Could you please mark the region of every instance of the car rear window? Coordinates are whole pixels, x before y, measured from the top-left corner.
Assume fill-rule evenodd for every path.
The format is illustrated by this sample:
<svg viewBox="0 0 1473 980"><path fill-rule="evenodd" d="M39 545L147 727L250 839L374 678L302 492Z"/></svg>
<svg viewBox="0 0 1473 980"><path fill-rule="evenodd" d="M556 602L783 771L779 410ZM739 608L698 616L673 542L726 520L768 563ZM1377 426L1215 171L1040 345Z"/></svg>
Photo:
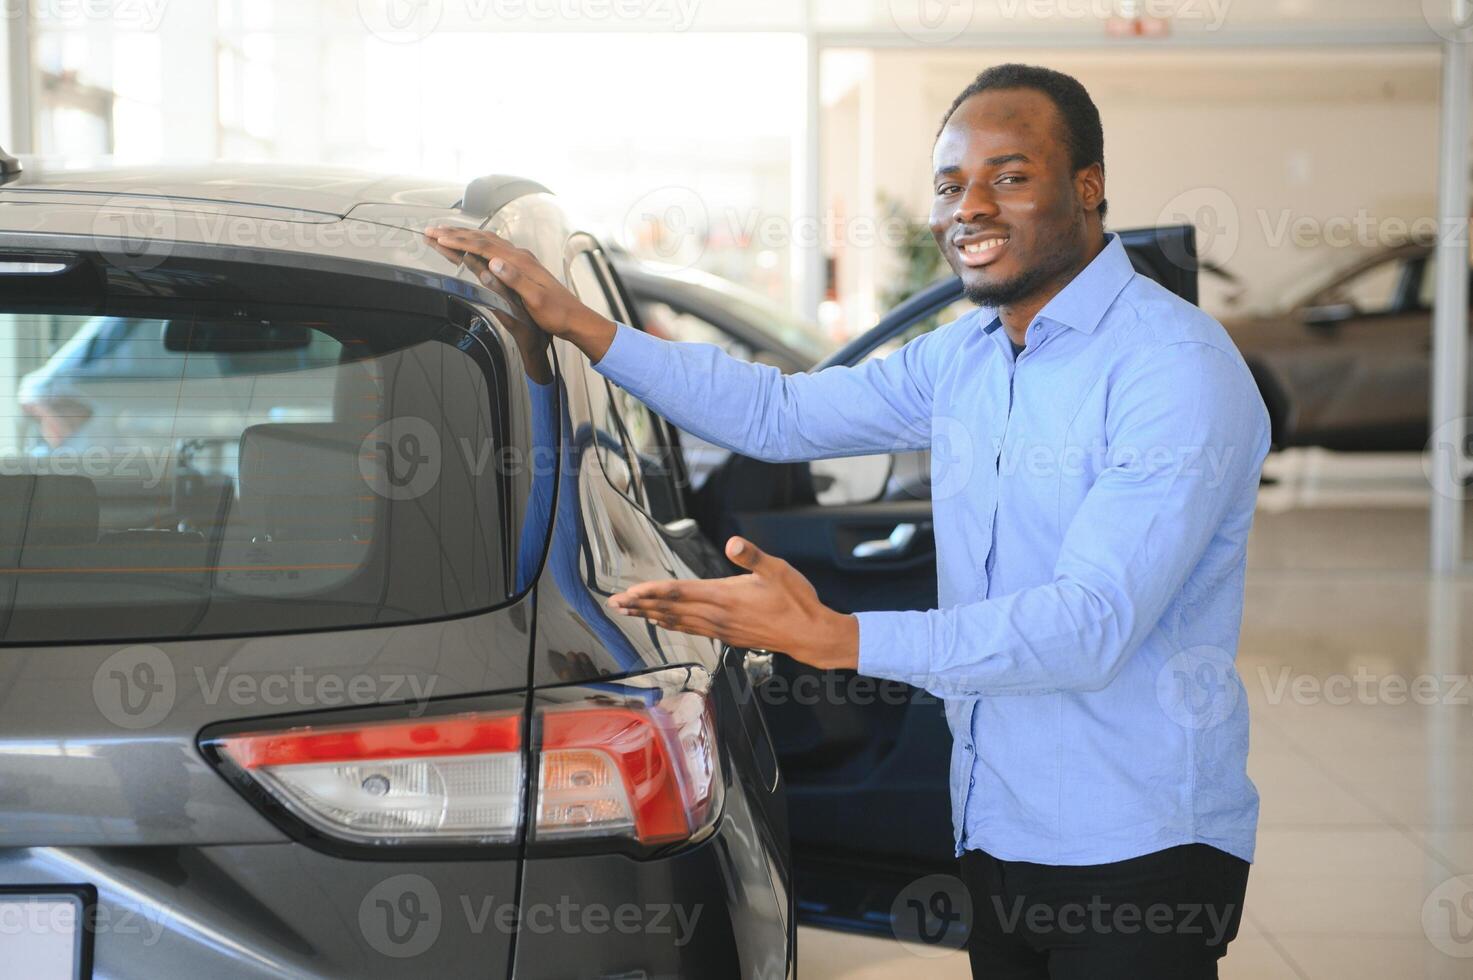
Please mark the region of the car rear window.
<svg viewBox="0 0 1473 980"><path fill-rule="evenodd" d="M308 318L83 315L30 310L0 314L0 638L7 644L173 638L314 630L441 618L495 606L516 593L522 495L500 466L509 436L498 346L436 317L407 313L317 310Z"/></svg>

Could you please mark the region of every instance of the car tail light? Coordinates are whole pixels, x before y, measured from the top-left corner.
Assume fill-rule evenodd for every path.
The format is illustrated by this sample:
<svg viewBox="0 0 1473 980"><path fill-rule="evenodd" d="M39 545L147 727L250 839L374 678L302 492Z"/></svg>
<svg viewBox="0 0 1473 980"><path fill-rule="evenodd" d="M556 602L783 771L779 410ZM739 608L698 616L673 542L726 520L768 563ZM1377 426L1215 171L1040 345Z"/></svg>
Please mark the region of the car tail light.
<svg viewBox="0 0 1473 980"><path fill-rule="evenodd" d="M372 845L511 842L517 838L523 818L523 758L530 755L537 777L532 839L547 842L620 838L642 845L668 844L696 836L713 822L720 809L722 786L714 721L708 697L709 674L698 668L675 668L593 687L556 689L556 701L535 708L532 753L523 753L521 711L474 712L350 724L308 725L277 731L227 735L205 741L238 781L252 782L302 822L333 839Z"/></svg>
<svg viewBox="0 0 1473 980"><path fill-rule="evenodd" d="M705 694L690 690L678 692L649 706L609 706L572 703L540 711L541 741L535 838L544 839L622 835L650 845L688 838L705 826L716 804L720 784L714 726Z"/></svg>
<svg viewBox="0 0 1473 980"><path fill-rule="evenodd" d="M523 790L520 711L453 715L413 720L301 728L223 738L216 744L225 757L302 820L327 835L362 843L386 844L427 839L494 843L514 840L521 825Z"/></svg>

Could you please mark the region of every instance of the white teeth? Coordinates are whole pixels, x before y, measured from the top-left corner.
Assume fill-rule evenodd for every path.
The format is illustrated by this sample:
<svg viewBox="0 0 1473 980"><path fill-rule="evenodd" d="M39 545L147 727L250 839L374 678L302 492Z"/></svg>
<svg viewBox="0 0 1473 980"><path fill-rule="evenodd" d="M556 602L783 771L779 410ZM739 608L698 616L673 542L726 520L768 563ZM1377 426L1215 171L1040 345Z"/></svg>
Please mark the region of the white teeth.
<svg viewBox="0 0 1473 980"><path fill-rule="evenodd" d="M971 254L978 254L996 247L1005 243L1007 239L1003 238L995 238L976 243L971 243L964 246L964 252Z"/></svg>

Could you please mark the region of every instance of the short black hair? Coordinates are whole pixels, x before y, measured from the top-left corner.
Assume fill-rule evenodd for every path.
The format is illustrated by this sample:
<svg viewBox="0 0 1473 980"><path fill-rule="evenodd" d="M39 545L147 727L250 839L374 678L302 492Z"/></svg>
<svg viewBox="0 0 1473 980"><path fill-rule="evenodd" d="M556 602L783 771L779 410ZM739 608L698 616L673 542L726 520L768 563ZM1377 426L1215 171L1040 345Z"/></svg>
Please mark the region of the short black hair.
<svg viewBox="0 0 1473 980"><path fill-rule="evenodd" d="M942 120L938 135L961 104L969 98L984 91L1027 89L1043 93L1055 104L1063 121L1066 144L1070 153L1072 169L1076 172L1093 164L1099 163L1103 174L1104 163L1102 126L1098 110L1084 86L1072 76L1045 67L1011 63L990 67L983 71L956 97ZM1101 199L1097 212L1103 222L1107 208L1106 200Z"/></svg>

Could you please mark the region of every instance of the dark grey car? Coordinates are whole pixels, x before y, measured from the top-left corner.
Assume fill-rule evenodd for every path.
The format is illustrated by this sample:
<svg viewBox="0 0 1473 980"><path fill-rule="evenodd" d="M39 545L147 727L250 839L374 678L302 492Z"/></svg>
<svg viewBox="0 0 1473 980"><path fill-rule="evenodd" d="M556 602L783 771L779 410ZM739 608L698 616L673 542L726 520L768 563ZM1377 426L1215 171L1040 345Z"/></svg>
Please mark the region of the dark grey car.
<svg viewBox="0 0 1473 980"><path fill-rule="evenodd" d="M0 188L0 468L0 974L30 977L778 977L792 974L794 917L784 793L770 739L752 692L745 652L604 615L603 599L638 580L730 572L684 512L682 476L669 427L597 376L574 348L547 344L515 302L421 239L428 222L489 227L535 252L589 302L630 320L623 294L596 241L573 230L555 198L527 180L483 179L466 188L346 172L263 168L234 171L29 174Z"/></svg>

